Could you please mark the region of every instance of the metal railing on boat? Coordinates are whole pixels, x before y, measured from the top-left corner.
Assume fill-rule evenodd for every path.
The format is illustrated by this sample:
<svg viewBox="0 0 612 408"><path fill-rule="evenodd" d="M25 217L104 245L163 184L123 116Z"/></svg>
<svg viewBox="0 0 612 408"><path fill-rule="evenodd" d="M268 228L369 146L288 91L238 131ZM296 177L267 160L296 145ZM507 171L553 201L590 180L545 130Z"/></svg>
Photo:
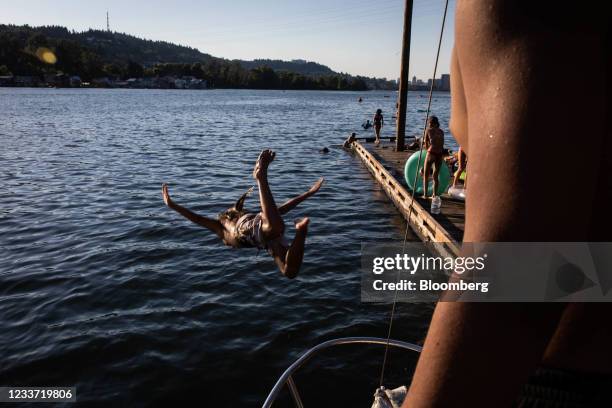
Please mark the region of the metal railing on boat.
<svg viewBox="0 0 612 408"><path fill-rule="evenodd" d="M314 355L323 350L334 346L350 344L364 344L387 345L421 353L422 347L410 343L397 340L373 337L346 337L326 341L311 348L302 355L290 366L283 372L270 392L261 408L271 408L284 386L287 385L297 408L303 408L304 406L292 375Z"/></svg>

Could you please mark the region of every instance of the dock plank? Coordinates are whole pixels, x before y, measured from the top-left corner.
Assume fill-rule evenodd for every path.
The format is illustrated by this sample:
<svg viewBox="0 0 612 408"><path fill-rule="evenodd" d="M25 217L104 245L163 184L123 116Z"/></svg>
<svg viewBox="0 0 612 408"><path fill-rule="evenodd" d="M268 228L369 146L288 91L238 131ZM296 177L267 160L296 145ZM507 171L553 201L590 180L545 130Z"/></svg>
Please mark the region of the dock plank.
<svg viewBox="0 0 612 408"><path fill-rule="evenodd" d="M375 178L382 186L391 200L408 221L413 229L422 240L433 242L451 242L446 248L439 248L441 252L447 251L456 256L460 245L463 239L465 215L465 205L463 201L454 199L446 195L442 196L441 214L433 214L429 213L430 201L417 196L415 200L416 202L411 212L409 204L411 200L410 191L404 179L404 168L406 160L416 151L410 151L396 152L393 143L383 142L379 145L362 142L355 142L353 147Z"/></svg>

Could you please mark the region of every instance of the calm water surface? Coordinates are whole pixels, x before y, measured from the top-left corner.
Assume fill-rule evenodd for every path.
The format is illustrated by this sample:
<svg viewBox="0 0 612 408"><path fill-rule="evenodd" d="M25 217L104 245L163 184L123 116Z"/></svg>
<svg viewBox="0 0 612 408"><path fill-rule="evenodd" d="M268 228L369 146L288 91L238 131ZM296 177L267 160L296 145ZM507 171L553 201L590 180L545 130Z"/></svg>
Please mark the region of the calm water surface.
<svg viewBox="0 0 612 408"><path fill-rule="evenodd" d="M282 371L306 349L324 340L345 336L386 336L390 305L360 304L360 247L363 242L402 241L405 224L357 158L336 147L352 130L364 135L359 125L381 107L387 121L383 136L393 136L395 92L297 92L230 90L193 91L0 89L0 172L3 185L0 213L0 386L76 386L78 402L127 406L148 406L196 398L202 406L259 406ZM161 182L168 182L175 201L211 217L231 205L253 182L250 171L259 152L266 147L278 151L268 177L278 202L303 192L321 175L327 179L321 191L287 216L287 223L305 215L312 217L304 263L298 280L283 279L267 254L226 248L212 235L164 207L160 193ZM383 348L349 347L322 354L295 377L307 406L368 406L377 384ZM432 306L403 304L399 308L393 338L421 342L431 314ZM416 357L392 351L388 385L395 386L408 381ZM409 100L408 135L421 133L427 94L413 94ZM449 94L434 94L433 112L448 131ZM247 208L258 209L256 194L247 201ZM283 395L277 406L289 406L288 395ZM329 155L317 152L323 146L331 147Z"/></svg>

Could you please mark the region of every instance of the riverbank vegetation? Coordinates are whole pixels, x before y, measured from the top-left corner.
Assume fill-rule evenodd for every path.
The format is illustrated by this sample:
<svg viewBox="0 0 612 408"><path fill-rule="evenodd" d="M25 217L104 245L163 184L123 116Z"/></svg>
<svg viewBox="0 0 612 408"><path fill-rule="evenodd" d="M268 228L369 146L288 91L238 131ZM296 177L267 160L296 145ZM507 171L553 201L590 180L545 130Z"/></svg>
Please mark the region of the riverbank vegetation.
<svg viewBox="0 0 612 408"><path fill-rule="evenodd" d="M28 26L0 25L0 76L28 76L40 84L53 84L50 78L54 76L79 77L78 83L104 84L117 83L131 79L143 79L140 84L161 82L152 79L168 79L163 83L174 84L176 79L185 78L189 81L197 80L209 87L224 88L281 89L354 90L379 89L395 89L395 81L338 73L323 65L301 60L288 61L268 60L243 61L218 58L192 48L161 41L146 40L125 34L98 30L75 32L59 26L33 27Z"/></svg>

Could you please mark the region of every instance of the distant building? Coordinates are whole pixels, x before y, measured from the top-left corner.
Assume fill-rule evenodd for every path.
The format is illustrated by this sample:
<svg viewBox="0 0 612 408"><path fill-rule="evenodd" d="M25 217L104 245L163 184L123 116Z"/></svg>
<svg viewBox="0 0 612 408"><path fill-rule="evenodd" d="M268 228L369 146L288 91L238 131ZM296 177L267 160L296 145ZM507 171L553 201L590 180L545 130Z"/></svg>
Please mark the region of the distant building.
<svg viewBox="0 0 612 408"><path fill-rule="evenodd" d="M93 84L93 86L98 87L107 88L111 87L111 81L110 79L106 77L101 77L103 78L94 78L92 82Z"/></svg>
<svg viewBox="0 0 612 408"><path fill-rule="evenodd" d="M187 80L186 88L191 89L206 89L207 87L207 82L204 80L194 78L188 81Z"/></svg>
<svg viewBox="0 0 612 408"><path fill-rule="evenodd" d="M426 84L422 81L418 79L414 86L419 89L426 86L427 90L431 88L433 82L433 90L438 91L446 91L446 92L450 91L450 74L442 74L440 78L432 79L428 79Z"/></svg>
<svg viewBox="0 0 612 408"><path fill-rule="evenodd" d="M416 76L413 76L412 80L412 84L415 85L417 84L417 80Z"/></svg>
<svg viewBox="0 0 612 408"><path fill-rule="evenodd" d="M39 85L40 81L38 77L31 76L27 76L17 75L13 77L13 83L15 86L28 87L35 87Z"/></svg>
<svg viewBox="0 0 612 408"><path fill-rule="evenodd" d="M127 88L129 85L130 84L126 81L118 80L120 81L113 81L112 83L112 87L117 88Z"/></svg>
<svg viewBox="0 0 612 408"><path fill-rule="evenodd" d="M55 87L64 88L70 87L70 80L69 76L63 73L57 73L55 76L54 81L54 85Z"/></svg>
<svg viewBox="0 0 612 408"><path fill-rule="evenodd" d="M450 74L442 74L440 79L439 90L444 91L450 91Z"/></svg>
<svg viewBox="0 0 612 408"><path fill-rule="evenodd" d="M14 82L14 78L13 75L7 75L5 76L0 76L0 86L12 86Z"/></svg>
<svg viewBox="0 0 612 408"><path fill-rule="evenodd" d="M81 78L78 76L71 76L69 79L69 83L71 87L80 87L82 83Z"/></svg>

